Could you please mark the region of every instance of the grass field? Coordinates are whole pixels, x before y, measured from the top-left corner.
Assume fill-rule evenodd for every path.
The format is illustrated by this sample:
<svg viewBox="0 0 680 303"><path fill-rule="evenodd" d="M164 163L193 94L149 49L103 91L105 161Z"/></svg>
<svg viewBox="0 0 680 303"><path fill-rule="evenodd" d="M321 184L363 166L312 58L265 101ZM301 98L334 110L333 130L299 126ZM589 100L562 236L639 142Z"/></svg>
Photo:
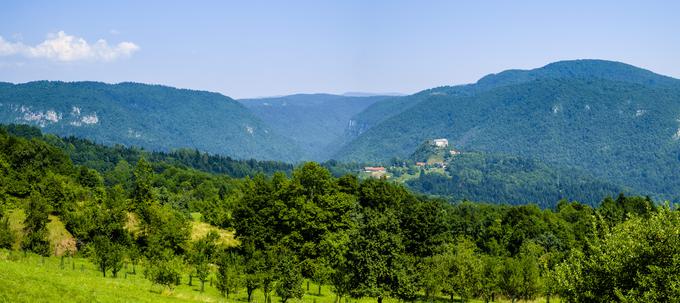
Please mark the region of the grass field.
<svg viewBox="0 0 680 303"><path fill-rule="evenodd" d="M188 286L188 276L183 277L182 284L170 291L154 285L141 274L142 270L137 268L138 275L127 274L125 269L120 273L118 278L102 277L100 272L85 258L65 258L62 266L60 257L42 257L15 251L0 250L0 302L247 302L245 288L229 299L223 298L215 288L206 283L205 292L200 294L198 280L194 278L194 286ZM317 285L311 283L310 291L300 300L290 300L291 303L335 303L336 299L329 286L322 286L322 295L317 295ZM343 303L376 303L374 298L350 299L343 299ZM253 297L253 303L262 303L264 299L262 292L256 291ZM398 303L398 300L385 298L384 303ZM274 295L271 302L278 302L279 298ZM440 303L449 302L446 298L441 298ZM542 298L533 302L545 302ZM552 298L551 302L560 302ZM502 300L497 300L497 302L509 302Z"/></svg>

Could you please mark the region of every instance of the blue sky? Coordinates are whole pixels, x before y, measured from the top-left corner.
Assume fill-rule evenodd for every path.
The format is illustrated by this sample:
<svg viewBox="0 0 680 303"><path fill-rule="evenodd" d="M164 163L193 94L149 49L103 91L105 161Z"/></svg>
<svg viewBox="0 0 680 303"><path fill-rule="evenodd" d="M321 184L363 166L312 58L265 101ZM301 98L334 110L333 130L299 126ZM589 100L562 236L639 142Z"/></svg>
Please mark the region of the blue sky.
<svg viewBox="0 0 680 303"><path fill-rule="evenodd" d="M474 82L484 75L512 68L535 68L560 59L595 58L622 61L680 79L680 1L565 1L559 4L548 1L188 1L182 4L170 3L180 1L3 1L0 6L0 81L23 82L42 79L71 81L88 80L111 82L133 81L215 91L235 98L278 95L303 92L343 93L349 91L410 93L436 86Z"/></svg>

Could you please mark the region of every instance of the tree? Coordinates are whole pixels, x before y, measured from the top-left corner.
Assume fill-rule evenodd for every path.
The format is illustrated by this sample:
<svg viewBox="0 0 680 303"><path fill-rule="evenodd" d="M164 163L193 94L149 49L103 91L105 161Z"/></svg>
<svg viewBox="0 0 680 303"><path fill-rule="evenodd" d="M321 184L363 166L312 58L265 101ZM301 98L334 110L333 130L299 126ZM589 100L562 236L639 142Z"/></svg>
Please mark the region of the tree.
<svg viewBox="0 0 680 303"><path fill-rule="evenodd" d="M562 253L554 252L547 252L539 257L539 261L540 279L543 283L542 284L542 290L545 295L546 299L546 303L550 303L551 296L558 290L558 281L555 274L555 267L559 261L562 256Z"/></svg>
<svg viewBox="0 0 680 303"><path fill-rule="evenodd" d="M390 293L393 296L405 302L414 302L417 298L419 289L418 280L418 273L416 265L416 258L413 256L406 253L402 253L397 256L394 266L394 274L393 275L394 279L392 289Z"/></svg>
<svg viewBox="0 0 680 303"><path fill-rule="evenodd" d="M312 162L308 162L303 164L293 171L293 175L292 182L298 185L301 193L313 201L319 196L330 193L337 189L333 182L331 174L328 170L316 163Z"/></svg>
<svg viewBox="0 0 680 303"><path fill-rule="evenodd" d="M420 282L425 293L425 298L430 302L434 302L435 297L443 290L446 278L449 274L449 269L445 261L445 257L440 254L423 258L420 264Z"/></svg>
<svg viewBox="0 0 680 303"><path fill-rule="evenodd" d="M400 208L401 212L400 216L401 226L403 233L409 235L404 238L406 252L419 257L433 256L436 250L445 243L452 242L451 235L451 229L446 221L445 202L437 200L416 200L406 204Z"/></svg>
<svg viewBox="0 0 680 303"><path fill-rule="evenodd" d="M470 299L474 295L478 293L481 287L481 273L483 265L481 259L476 253L477 248L473 242L465 238L461 238L453 245L446 246L444 252L437 256L436 260L444 267L443 286L443 291L449 294L452 302L454 295L457 294L463 302Z"/></svg>
<svg viewBox="0 0 680 303"><path fill-rule="evenodd" d="M104 277L106 276L106 271L110 269L114 278L122 267L128 250L127 248L132 245L131 235L125 228L125 224L127 219L126 208L123 189L119 186L115 186L109 190L106 198L95 206L96 210L93 214L94 225L92 230L93 238L92 244L93 252L92 258L101 270Z"/></svg>
<svg viewBox="0 0 680 303"><path fill-rule="evenodd" d="M329 270L329 281L333 288L334 292L337 296L336 301L340 302L342 298L349 294L353 286L353 272L350 267L351 266L347 260L350 237L354 232L347 229L344 229L339 231L328 233L324 235L318 246L320 255L328 262Z"/></svg>
<svg viewBox="0 0 680 303"><path fill-rule="evenodd" d="M15 241L15 237L14 232L10 229L9 218L6 216L0 216L0 248L5 249L11 249Z"/></svg>
<svg viewBox="0 0 680 303"><path fill-rule="evenodd" d="M262 279L261 272L265 266L263 252L255 249L252 243L242 243L241 255L244 260L244 266L243 283L246 288L248 302L252 302L252 295L255 289L259 288L262 284Z"/></svg>
<svg viewBox="0 0 680 303"><path fill-rule="evenodd" d="M507 257L504 261L500 273L499 288L504 295L512 300L513 303L518 299L521 294L522 282L522 271L520 262L514 258Z"/></svg>
<svg viewBox="0 0 680 303"><path fill-rule="evenodd" d="M301 265L304 269L302 273L307 272L311 280L318 285L318 295L321 295L321 286L328 283L330 279L332 273L332 269L330 264L326 257L319 253L320 257L313 259L308 259ZM307 289L309 292L309 280L307 283ZM320 248L317 244L317 249Z"/></svg>
<svg viewBox="0 0 680 303"><path fill-rule="evenodd" d="M246 242L253 246L253 249L262 250L268 245L281 238L278 227L281 224L278 219L278 213L277 204L283 205L277 197L271 184L264 175L258 174L252 180L246 179L241 186L243 193L242 198L238 200L234 208L233 215L234 226L239 238L242 242Z"/></svg>
<svg viewBox="0 0 680 303"><path fill-rule="evenodd" d="M190 227L187 215L166 204L161 206L159 203L154 201L148 208L148 221L143 221L141 235L139 241L143 246L145 255L149 258L164 252L167 249L178 255L184 254L187 246L186 243L189 238L190 232Z"/></svg>
<svg viewBox="0 0 680 303"><path fill-rule="evenodd" d="M182 259L178 256L174 256L171 251L167 250L164 253L160 254L149 260L144 272L146 277L155 284L161 285L171 290L173 290L179 281L183 265Z"/></svg>
<svg viewBox="0 0 680 303"><path fill-rule="evenodd" d="M524 252L519 255L521 281L520 285L519 296L525 300L530 300L535 298L541 291L540 271L538 263L538 257L531 252Z"/></svg>
<svg viewBox="0 0 680 303"><path fill-rule="evenodd" d="M494 301L495 295L499 290L499 283L500 275L502 268L501 261L496 257L486 255L482 257L481 287L480 290L480 294L483 300L487 303L490 301Z"/></svg>
<svg viewBox="0 0 680 303"><path fill-rule="evenodd" d="M279 248L277 256L276 273L277 279L278 281L275 288L277 294L281 299L281 303L286 303L289 299L294 298L301 299L304 293L302 287L302 283L303 277L302 277L300 265L295 256L285 248Z"/></svg>
<svg viewBox="0 0 680 303"><path fill-rule="evenodd" d="M153 171L150 163L143 157L138 161L133 173L134 178L133 189L131 198L134 206L143 220L148 222L149 220L148 208L154 199L152 189L152 183Z"/></svg>
<svg viewBox="0 0 680 303"><path fill-rule="evenodd" d="M132 274L136 274L136 266L140 261L142 259L142 255L140 250L138 246L134 244L133 244L128 247L127 254L127 256L132 266Z"/></svg>
<svg viewBox="0 0 680 303"><path fill-rule="evenodd" d="M194 268L196 275L201 283L200 291L204 293L204 285L210 273L210 263L213 259L217 249L216 241L220 236L214 231L210 231L208 234L194 242L191 250L189 253L189 262Z"/></svg>
<svg viewBox="0 0 680 303"><path fill-rule="evenodd" d="M59 215L64 214L66 210L72 207L71 203L75 200L75 194L72 185L68 184L70 180L68 177L60 175L56 175L50 172L40 184L40 195L45 199L47 204L50 205L55 214Z"/></svg>
<svg viewBox="0 0 680 303"><path fill-rule="evenodd" d="M365 208L364 215L360 227L351 235L346 257L347 263L347 268L350 272L352 287L349 294L355 297L371 296L377 298L378 303L382 303L383 298L389 295L396 287L396 276L398 265L398 256L405 253L397 216L392 209L381 211Z"/></svg>
<svg viewBox="0 0 680 303"><path fill-rule="evenodd" d="M263 253L263 260L262 267L259 268L259 275L261 279L261 285L265 303L271 303L271 293L274 289L277 280L277 276L275 271L277 264L277 257L276 253L272 247L267 247Z"/></svg>
<svg viewBox="0 0 680 303"><path fill-rule="evenodd" d="M217 275L217 280L216 282L217 288L228 300L230 294L238 289L242 283L243 263L243 258L232 251L223 250L218 254L217 261L218 268Z"/></svg>
<svg viewBox="0 0 680 303"><path fill-rule="evenodd" d="M97 265L105 278L107 270L111 270L113 277L117 277L117 274L122 267L125 255L126 247L122 244L113 242L111 239L103 235L99 235L94 237L92 244L94 253L93 251L92 261Z"/></svg>
<svg viewBox="0 0 680 303"><path fill-rule="evenodd" d="M97 171L93 169L88 168L84 166L80 166L78 170L78 174L76 177L77 182L82 185L89 188L95 188L103 185L103 179Z"/></svg>
<svg viewBox="0 0 680 303"><path fill-rule="evenodd" d="M482 272L483 266L482 261L476 253L476 246L468 239L460 239L456 245L452 265L450 269L453 281L453 292L457 293L460 297L462 302L466 302L476 294L478 293L481 288Z"/></svg>
<svg viewBox="0 0 680 303"><path fill-rule="evenodd" d="M26 250L31 251L40 255L47 256L50 254L50 249L49 242L47 238L47 230L46 226L50 209L46 201L38 193L34 193L29 197L29 201L27 211L27 216L25 220L25 224L24 231L26 235L22 244L22 248Z"/></svg>

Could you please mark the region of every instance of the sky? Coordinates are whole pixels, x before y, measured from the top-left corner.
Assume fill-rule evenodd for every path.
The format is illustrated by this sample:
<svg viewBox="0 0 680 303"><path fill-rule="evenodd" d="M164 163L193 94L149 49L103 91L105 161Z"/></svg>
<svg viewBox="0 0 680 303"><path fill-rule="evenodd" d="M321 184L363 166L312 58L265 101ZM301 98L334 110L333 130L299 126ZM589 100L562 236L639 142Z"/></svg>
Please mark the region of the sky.
<svg viewBox="0 0 680 303"><path fill-rule="evenodd" d="M485 75L508 69L526 69L539 67L554 61L587 58L621 61L680 79L680 1L484 1L182 1L9 1L0 2L0 81L19 83L37 80L100 81L111 83L130 81L214 91L236 98L271 96L299 93L389 92L410 93L437 86L471 83Z"/></svg>

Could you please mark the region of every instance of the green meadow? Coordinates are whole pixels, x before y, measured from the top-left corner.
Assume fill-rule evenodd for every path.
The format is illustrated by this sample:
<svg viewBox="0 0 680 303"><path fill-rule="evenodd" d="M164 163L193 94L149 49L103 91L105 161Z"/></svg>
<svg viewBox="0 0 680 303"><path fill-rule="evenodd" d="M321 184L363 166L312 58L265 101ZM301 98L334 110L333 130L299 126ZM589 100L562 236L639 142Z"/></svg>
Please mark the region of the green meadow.
<svg viewBox="0 0 680 303"><path fill-rule="evenodd" d="M133 274L131 265L127 265L117 278L104 277L88 259L64 257L63 262L61 257L42 257L34 254L0 249L0 302L247 302L245 288L228 299L221 295L216 288L206 284L205 291L200 294L200 284L194 279L191 287L187 276L184 276L181 284L171 290L151 283L143 274L143 268L138 266L136 270L137 274ZM310 282L308 290L300 300L291 299L292 302L316 303L335 303L337 299L329 286L323 285L321 289L321 295L318 294L318 285ZM361 303L376 302L375 298L343 299L341 303ZM258 288L253 295L253 303L260 303L264 301L264 296ZM396 303L400 300L385 298L384 303ZM273 291L272 303L280 300ZM449 302L448 298L441 297L438 302ZM544 298L528 302L545 302ZM499 298L496 302L510 302ZM555 298L551 298L551 302L561 302ZM307 283L302 285L306 289ZM483 302L477 300L469 302Z"/></svg>

